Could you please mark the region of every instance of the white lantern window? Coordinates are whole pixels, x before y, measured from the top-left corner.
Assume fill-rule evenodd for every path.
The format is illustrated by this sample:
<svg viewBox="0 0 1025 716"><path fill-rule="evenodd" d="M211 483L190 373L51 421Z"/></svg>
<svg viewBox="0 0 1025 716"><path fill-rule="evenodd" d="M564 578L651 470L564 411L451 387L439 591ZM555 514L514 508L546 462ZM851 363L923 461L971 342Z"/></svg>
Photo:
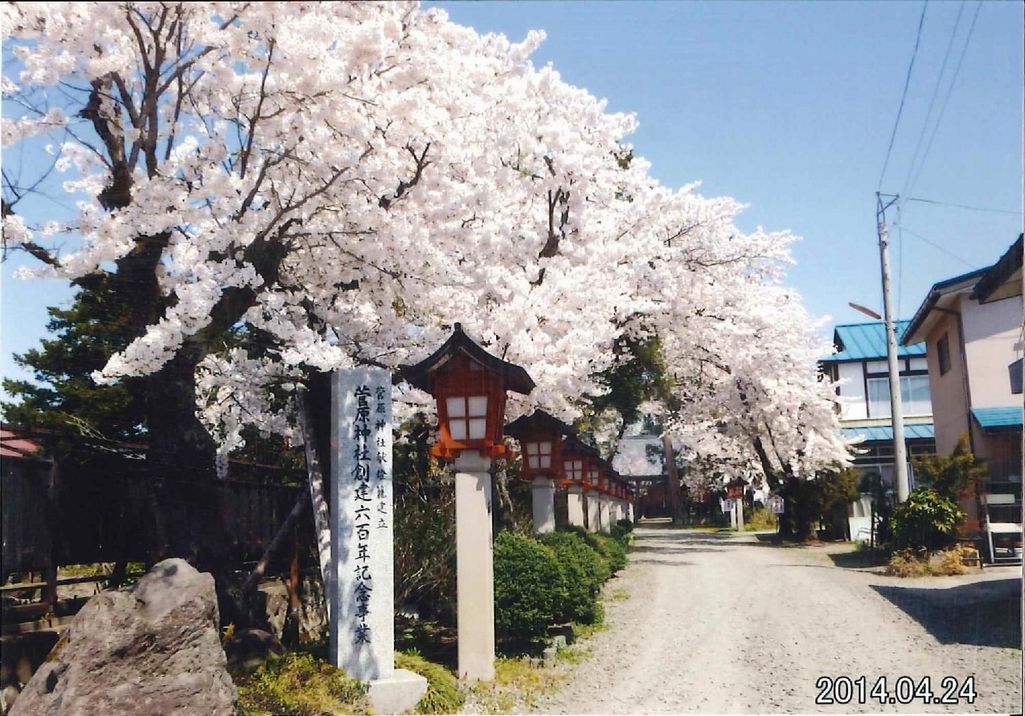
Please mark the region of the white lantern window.
<svg viewBox="0 0 1025 716"><path fill-rule="evenodd" d="M485 439L486 435L487 423L487 396L458 396L445 398L449 421L449 430L451 438L456 441Z"/></svg>
<svg viewBox="0 0 1025 716"><path fill-rule="evenodd" d="M529 442L525 443L525 448L528 468L533 469L549 469L551 465L552 442L548 441L542 441L540 442Z"/></svg>

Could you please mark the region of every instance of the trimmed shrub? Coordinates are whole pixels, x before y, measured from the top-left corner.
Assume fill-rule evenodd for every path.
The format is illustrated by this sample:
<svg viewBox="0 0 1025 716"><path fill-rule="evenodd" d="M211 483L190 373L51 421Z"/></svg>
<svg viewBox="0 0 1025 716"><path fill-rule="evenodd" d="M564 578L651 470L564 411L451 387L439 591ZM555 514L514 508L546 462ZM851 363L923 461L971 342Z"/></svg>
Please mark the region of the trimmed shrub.
<svg viewBox="0 0 1025 716"><path fill-rule="evenodd" d="M776 515L763 507L755 507L752 511L750 516L745 520L745 531L773 531L777 529L778 524Z"/></svg>
<svg viewBox="0 0 1025 716"><path fill-rule="evenodd" d="M556 606L567 597L562 572L553 551L535 540L502 530L494 542L495 609L496 629L498 635L524 646L547 635L547 626L554 623Z"/></svg>
<svg viewBox="0 0 1025 716"><path fill-rule="evenodd" d="M395 668L406 669L425 677L428 682L427 690L415 707L415 714L457 714L463 706L465 698L459 688L458 682L454 674L443 666L426 660L419 653L407 651L395 653Z"/></svg>
<svg viewBox="0 0 1025 716"><path fill-rule="evenodd" d="M622 541L605 534L591 532L579 526L566 526L558 528L559 531L570 532L578 535L608 563L611 573L615 573L626 566L626 544Z"/></svg>
<svg viewBox="0 0 1025 716"><path fill-rule="evenodd" d="M595 624L599 618L597 599L601 586L611 575L608 563L577 534L568 532L552 532L540 536L540 541L554 552L561 571L565 588L565 596L555 607L555 622L576 622L586 624Z"/></svg>
<svg viewBox="0 0 1025 716"><path fill-rule="evenodd" d="M610 536L619 541L624 547L628 546L631 539L632 525L628 528L623 525L624 519L611 526Z"/></svg>
<svg viewBox="0 0 1025 716"><path fill-rule="evenodd" d="M891 547L895 550L914 549L922 549L930 551L940 550L953 544L957 526L964 518L964 514L954 501L929 488L919 488L911 492L907 500L896 507L890 520Z"/></svg>
<svg viewBox="0 0 1025 716"><path fill-rule="evenodd" d="M625 567L627 562L626 551L626 546L620 541L608 535L597 533L587 533L587 543L604 558L606 559L613 574L619 571Z"/></svg>
<svg viewBox="0 0 1025 716"><path fill-rule="evenodd" d="M262 665L251 675L234 674L239 697L238 712L241 716L258 716L284 714L295 716L316 716L327 713L364 714L370 712L365 696L366 687L358 681L348 678L345 672L309 654L301 653L289 653L279 659Z"/></svg>
<svg viewBox="0 0 1025 716"><path fill-rule="evenodd" d="M634 524L631 520L627 519L619 519L616 524L624 533L628 533L634 531Z"/></svg>

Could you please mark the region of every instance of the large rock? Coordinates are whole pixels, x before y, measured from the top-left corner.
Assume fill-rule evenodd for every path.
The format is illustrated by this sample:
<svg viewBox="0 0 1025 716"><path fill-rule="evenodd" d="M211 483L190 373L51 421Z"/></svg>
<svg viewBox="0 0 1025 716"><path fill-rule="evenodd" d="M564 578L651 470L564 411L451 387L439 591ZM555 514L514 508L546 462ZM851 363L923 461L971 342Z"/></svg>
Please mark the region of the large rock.
<svg viewBox="0 0 1025 716"><path fill-rule="evenodd" d="M80 714L114 714L146 716L232 716L238 694L226 670L226 659L219 640L217 610L213 579L209 574L200 573L182 559L168 559L157 564L132 589L100 593L85 605L55 648L18 697L10 716L76 716Z"/></svg>

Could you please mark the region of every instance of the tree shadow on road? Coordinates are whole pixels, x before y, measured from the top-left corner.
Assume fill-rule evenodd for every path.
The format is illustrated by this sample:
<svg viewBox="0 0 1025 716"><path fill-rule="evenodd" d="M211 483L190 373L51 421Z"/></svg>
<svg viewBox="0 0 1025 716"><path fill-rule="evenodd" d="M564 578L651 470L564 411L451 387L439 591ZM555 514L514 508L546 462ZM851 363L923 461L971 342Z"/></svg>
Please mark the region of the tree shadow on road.
<svg viewBox="0 0 1025 716"><path fill-rule="evenodd" d="M717 553L727 551L731 551L731 548L721 545L717 545L719 549L712 549L699 545L695 546L683 545L676 546L672 545L631 545L630 553L654 553L669 554L676 553L680 554L695 553Z"/></svg>
<svg viewBox="0 0 1025 716"><path fill-rule="evenodd" d="M649 564L670 566L675 567L692 566L696 563L674 559L669 559L653 557L639 557L630 560L631 564Z"/></svg>
<svg viewBox="0 0 1025 716"><path fill-rule="evenodd" d="M1022 586L1019 578L979 582L948 588L920 588L883 585L871 585L877 592L918 622L941 643L948 644L954 643L1011 648L1021 648L1021 608Z"/></svg>

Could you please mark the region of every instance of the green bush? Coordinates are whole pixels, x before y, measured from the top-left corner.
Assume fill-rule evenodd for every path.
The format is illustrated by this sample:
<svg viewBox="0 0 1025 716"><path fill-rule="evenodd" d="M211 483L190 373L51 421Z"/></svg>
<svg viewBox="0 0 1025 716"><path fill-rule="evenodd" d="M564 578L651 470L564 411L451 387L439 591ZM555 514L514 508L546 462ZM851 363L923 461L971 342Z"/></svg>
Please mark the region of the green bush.
<svg viewBox="0 0 1025 716"><path fill-rule="evenodd" d="M588 545L598 553L609 564L610 572L615 573L626 566L626 544L624 540L619 540L604 534L591 532L582 527L576 526L566 526L557 528L561 531L574 533L582 537Z"/></svg>
<svg viewBox="0 0 1025 716"><path fill-rule="evenodd" d="M625 520L621 520L611 526L610 533L611 536L621 542L624 546L628 546L630 541L633 528L632 524ZM627 525L622 524L626 521Z"/></svg>
<svg viewBox="0 0 1025 716"><path fill-rule="evenodd" d="M597 598L602 584L610 577L611 573L608 563L578 534L569 532L552 532L540 536L540 541L554 552L561 571L565 588L565 596L556 606L555 622L576 622L586 624L594 624L600 618Z"/></svg>
<svg viewBox="0 0 1025 716"><path fill-rule="evenodd" d="M750 517L745 521L745 531L765 531L776 530L778 526L776 515L762 507L757 507L752 510Z"/></svg>
<svg viewBox="0 0 1025 716"><path fill-rule="evenodd" d="M940 550L954 543L957 525L963 520L965 515L954 501L929 488L919 488L911 492L907 500L895 508L889 524L891 549L898 550L912 549Z"/></svg>
<svg viewBox="0 0 1025 716"><path fill-rule="evenodd" d="M427 690L416 706L415 712L419 714L457 714L463 706L465 698L459 688L458 681L453 673L441 665L428 661L416 652L395 652L395 668L406 669L425 677L428 682Z"/></svg>
<svg viewBox="0 0 1025 716"><path fill-rule="evenodd" d="M233 674L238 691L238 712L240 716L265 716L285 714L292 716L317 716L336 713L365 714L369 711L365 695L366 687L358 681L351 679L343 671L307 653L288 653L280 659L266 663L250 675Z"/></svg>
<svg viewBox="0 0 1025 716"><path fill-rule="evenodd" d="M627 519L621 519L616 522L616 525L625 533L632 532L634 529L634 524L631 520Z"/></svg>
<svg viewBox="0 0 1025 716"><path fill-rule="evenodd" d="M525 645L545 637L549 625L554 623L557 605L566 597L566 588L558 562L553 551L535 540L502 530L494 542L495 617L497 634L520 645Z"/></svg>
<svg viewBox="0 0 1025 716"><path fill-rule="evenodd" d="M626 549L626 545L622 542L608 535L597 533L587 533L587 542L600 555L606 559L613 574L625 568L627 562Z"/></svg>

